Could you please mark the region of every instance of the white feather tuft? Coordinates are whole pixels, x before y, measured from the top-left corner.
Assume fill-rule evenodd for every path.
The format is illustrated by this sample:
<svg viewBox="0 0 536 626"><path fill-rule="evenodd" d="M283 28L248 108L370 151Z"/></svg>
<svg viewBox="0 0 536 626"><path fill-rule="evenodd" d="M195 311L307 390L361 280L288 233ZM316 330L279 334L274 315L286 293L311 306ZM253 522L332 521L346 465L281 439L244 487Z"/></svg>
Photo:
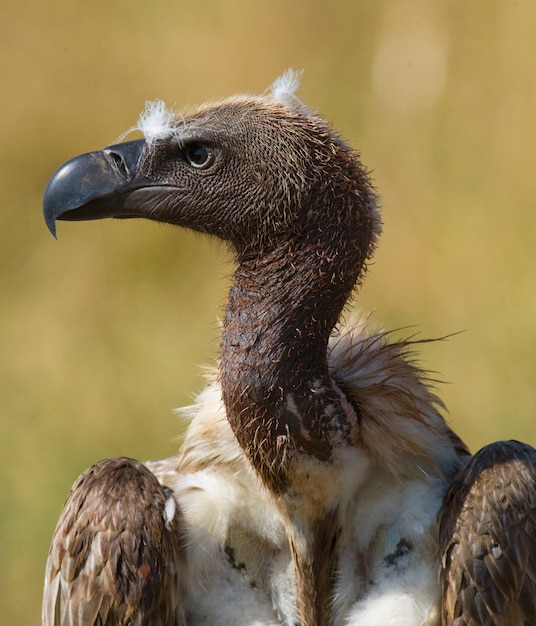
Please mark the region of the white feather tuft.
<svg viewBox="0 0 536 626"><path fill-rule="evenodd" d="M146 101L144 111L142 112L134 129L142 132L148 144L153 145L158 140L165 139L171 136L175 133L175 126L174 122L176 115L172 109L168 109L162 100Z"/></svg>
<svg viewBox="0 0 536 626"><path fill-rule="evenodd" d="M174 496L171 496L166 500L164 509L163 516L165 522L165 526L168 531L171 527L171 523L172 523L176 513L176 502Z"/></svg>
<svg viewBox="0 0 536 626"><path fill-rule="evenodd" d="M303 74L303 70L296 71L292 69L288 69L284 74L276 79L270 87L270 91L272 95L276 100L285 105L288 106L298 101L296 93L300 85L301 78Z"/></svg>

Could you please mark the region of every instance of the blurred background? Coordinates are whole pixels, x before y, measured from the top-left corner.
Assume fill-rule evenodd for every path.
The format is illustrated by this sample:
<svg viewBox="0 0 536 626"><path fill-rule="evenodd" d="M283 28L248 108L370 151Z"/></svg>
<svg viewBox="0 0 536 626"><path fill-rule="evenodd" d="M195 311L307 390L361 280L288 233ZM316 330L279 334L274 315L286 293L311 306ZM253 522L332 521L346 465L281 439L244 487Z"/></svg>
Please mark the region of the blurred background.
<svg viewBox="0 0 536 626"><path fill-rule="evenodd" d="M436 337L463 331L447 340L422 347L419 359L443 381L438 390L448 405L450 423L474 450L495 439L518 438L536 445L536 262L536 178L534 174L536 137L536 4L531 0L506 1L388 0L368 1L274 0L262 4L240 0L209 0L199 3L164 0L58 0L54 2L3 0L0 10L0 187L3 197L0 215L0 388L2 403L0 418L0 616L4 624L39 625L42 579L49 542L62 504L75 477L93 462L106 456L127 455L142 459L169 456L178 449L181 423L171 409L190 403L203 384L200 365L213 362L218 350L218 320L224 303L232 266L222 247L201 237L149 222L58 223L58 241L49 234L42 219L41 198L49 176L69 157L110 144L135 123L146 99L160 98L179 107L240 92L261 92L288 67L305 69L300 96L321 113L361 152L383 197L384 235L356 307L376 310L375 322L404 336Z"/></svg>

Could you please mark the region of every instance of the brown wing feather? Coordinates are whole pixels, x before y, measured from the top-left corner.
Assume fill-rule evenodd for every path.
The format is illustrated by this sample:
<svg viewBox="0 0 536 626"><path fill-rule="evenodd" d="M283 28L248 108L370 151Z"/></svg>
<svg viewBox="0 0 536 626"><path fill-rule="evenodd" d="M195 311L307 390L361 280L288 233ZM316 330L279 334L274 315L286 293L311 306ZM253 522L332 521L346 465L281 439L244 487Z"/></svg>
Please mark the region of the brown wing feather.
<svg viewBox="0 0 536 626"><path fill-rule="evenodd" d="M178 510L174 516L174 502L172 492L159 484L155 477L143 464L128 458L120 457L101 461L82 474L75 483L61 513L53 538L47 563L43 604L43 626L107 626L130 625L178 626L184 624L179 595L179 572L182 556L181 520Z"/></svg>
<svg viewBox="0 0 536 626"><path fill-rule="evenodd" d="M442 555L443 625L468 626L519 626L536 624L536 449L513 440L487 445L472 458L446 494L440 516L440 540Z"/></svg>

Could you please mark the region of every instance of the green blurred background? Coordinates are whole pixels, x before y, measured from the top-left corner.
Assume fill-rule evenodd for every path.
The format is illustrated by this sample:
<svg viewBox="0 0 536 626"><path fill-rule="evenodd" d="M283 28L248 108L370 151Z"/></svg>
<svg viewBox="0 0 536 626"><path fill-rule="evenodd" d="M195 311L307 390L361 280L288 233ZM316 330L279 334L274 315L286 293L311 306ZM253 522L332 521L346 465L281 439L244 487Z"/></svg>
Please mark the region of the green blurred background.
<svg viewBox="0 0 536 626"><path fill-rule="evenodd" d="M503 1L288 1L206 0L202 3L161 0L58 0L54 2L3 0L0 9L0 186L3 196L0 224L1 336L0 385L2 401L0 447L0 622L10 624L38 625L43 571L48 545L60 507L74 478L96 459L124 453L141 459L171 455L177 448L180 425L171 408L189 403L202 386L201 364L211 363L218 349L218 322L232 266L222 247L201 237L148 222L59 223L57 242L46 230L41 213L41 197L48 178L68 157L107 145L135 123L146 99L162 98L178 107L239 92L261 92L288 67L305 68L300 96L327 117L362 154L383 196L385 229L380 248L356 305L365 310L376 308L375 321L389 329L410 326L423 337L466 331L444 342L422 347L422 361L446 383L439 388L450 409L449 421L474 449L499 438L519 438L536 444L535 406L536 342L536 237L535 114L536 4L533 0Z"/></svg>

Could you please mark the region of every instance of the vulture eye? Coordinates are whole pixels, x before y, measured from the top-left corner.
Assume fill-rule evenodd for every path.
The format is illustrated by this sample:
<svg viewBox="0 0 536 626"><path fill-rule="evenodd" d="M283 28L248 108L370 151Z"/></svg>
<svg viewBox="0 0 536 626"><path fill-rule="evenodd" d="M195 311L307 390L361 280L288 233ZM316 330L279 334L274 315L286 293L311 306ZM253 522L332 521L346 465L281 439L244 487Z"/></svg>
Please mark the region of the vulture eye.
<svg viewBox="0 0 536 626"><path fill-rule="evenodd" d="M200 143L191 143L185 147L184 152L187 162L192 166L199 169L206 168L212 161L212 151L207 145Z"/></svg>

